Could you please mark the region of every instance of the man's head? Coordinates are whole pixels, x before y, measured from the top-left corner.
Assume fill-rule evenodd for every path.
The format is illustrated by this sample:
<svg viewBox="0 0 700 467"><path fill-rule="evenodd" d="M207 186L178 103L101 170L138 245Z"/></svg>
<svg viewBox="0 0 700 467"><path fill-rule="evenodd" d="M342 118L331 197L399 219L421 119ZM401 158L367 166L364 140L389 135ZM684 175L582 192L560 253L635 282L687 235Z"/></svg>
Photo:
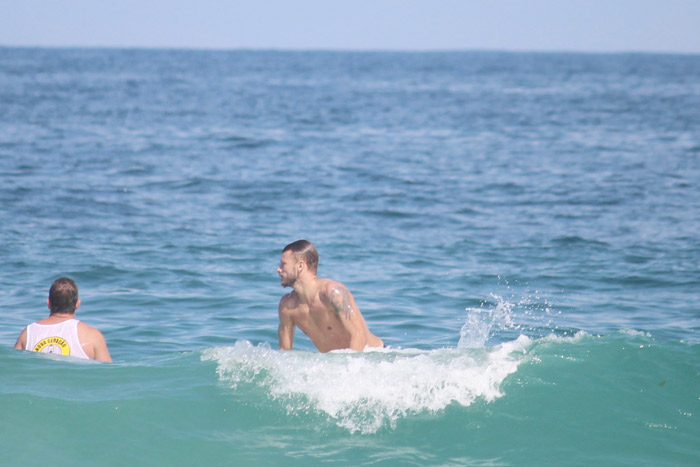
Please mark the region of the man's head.
<svg viewBox="0 0 700 467"><path fill-rule="evenodd" d="M301 273L306 270L315 276L317 273L319 255L314 245L310 242L306 240L298 240L288 245L283 249L281 262L277 270L281 277L281 283L283 287L292 286Z"/></svg>
<svg viewBox="0 0 700 467"><path fill-rule="evenodd" d="M66 277L61 277L53 282L49 293L48 304L52 314L64 313L72 315L79 306L80 302L78 296L78 288L74 281Z"/></svg>

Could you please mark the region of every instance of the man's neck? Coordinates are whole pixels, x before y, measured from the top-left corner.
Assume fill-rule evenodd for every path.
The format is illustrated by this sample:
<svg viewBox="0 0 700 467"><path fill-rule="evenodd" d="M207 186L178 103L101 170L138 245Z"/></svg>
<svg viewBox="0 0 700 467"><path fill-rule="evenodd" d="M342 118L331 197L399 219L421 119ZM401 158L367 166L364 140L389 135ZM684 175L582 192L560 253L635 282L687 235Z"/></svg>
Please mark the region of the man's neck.
<svg viewBox="0 0 700 467"><path fill-rule="evenodd" d="M309 304L312 299L317 295L318 291L318 279L315 277L298 278L293 287L295 292L302 303Z"/></svg>
<svg viewBox="0 0 700 467"><path fill-rule="evenodd" d="M75 313L51 313L48 318L47 318L41 321L51 324L49 323L57 323L65 321L71 319L75 318Z"/></svg>

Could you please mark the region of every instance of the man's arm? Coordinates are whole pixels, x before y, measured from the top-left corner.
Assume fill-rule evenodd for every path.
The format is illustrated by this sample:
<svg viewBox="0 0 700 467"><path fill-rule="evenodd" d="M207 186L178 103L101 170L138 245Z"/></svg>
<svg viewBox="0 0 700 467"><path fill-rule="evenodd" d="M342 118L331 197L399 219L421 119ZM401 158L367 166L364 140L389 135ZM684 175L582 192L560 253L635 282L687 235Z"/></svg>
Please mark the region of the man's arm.
<svg viewBox="0 0 700 467"><path fill-rule="evenodd" d="M79 335L83 348L88 356L93 359L105 362L112 362L112 360L107 347L106 341L102 333L97 329L82 322L78 323Z"/></svg>
<svg viewBox="0 0 700 467"><path fill-rule="evenodd" d="M107 347L106 341L103 335L99 330L95 329L97 335L95 338L95 345L94 343L95 354L94 359L105 362L112 362L110 354Z"/></svg>
<svg viewBox="0 0 700 467"><path fill-rule="evenodd" d="M350 348L357 351L361 351L367 346L367 330L353 297L349 290L343 284L337 283L332 285L328 291L328 297L332 307L343 325L350 335Z"/></svg>
<svg viewBox="0 0 700 467"><path fill-rule="evenodd" d="M279 350L290 350L292 349L295 325L285 305L285 296L280 301L278 309L279 319L278 333L279 345Z"/></svg>
<svg viewBox="0 0 700 467"><path fill-rule="evenodd" d="M27 338L27 328L25 328L18 337L15 344L14 349L23 350L25 350L26 346Z"/></svg>

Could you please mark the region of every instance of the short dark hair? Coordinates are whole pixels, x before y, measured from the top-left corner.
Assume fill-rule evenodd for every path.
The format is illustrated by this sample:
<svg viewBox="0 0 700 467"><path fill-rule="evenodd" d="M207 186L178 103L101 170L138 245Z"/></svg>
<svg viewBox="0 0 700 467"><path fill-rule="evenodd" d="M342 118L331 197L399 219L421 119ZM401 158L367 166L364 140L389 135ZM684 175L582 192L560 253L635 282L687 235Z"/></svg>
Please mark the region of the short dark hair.
<svg viewBox="0 0 700 467"><path fill-rule="evenodd" d="M78 288L74 281L66 277L62 277L55 280L50 289L49 298L51 314L60 313L67 313L71 314L75 313L77 301L78 301Z"/></svg>
<svg viewBox="0 0 700 467"><path fill-rule="evenodd" d="M317 274L317 270L319 261L319 255L317 250L311 241L301 239L289 244L284 248L282 252L291 251L297 259L303 259L306 263L309 269Z"/></svg>

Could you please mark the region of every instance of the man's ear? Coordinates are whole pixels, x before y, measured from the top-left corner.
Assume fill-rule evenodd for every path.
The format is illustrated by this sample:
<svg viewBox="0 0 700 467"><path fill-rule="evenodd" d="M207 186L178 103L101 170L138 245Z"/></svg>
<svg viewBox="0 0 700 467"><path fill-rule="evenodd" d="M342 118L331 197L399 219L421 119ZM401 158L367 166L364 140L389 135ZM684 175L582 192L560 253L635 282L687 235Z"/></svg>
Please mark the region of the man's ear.
<svg viewBox="0 0 700 467"><path fill-rule="evenodd" d="M76 304L75 308L76 310L80 307L81 303L81 300L79 299L78 298Z"/></svg>
<svg viewBox="0 0 700 467"><path fill-rule="evenodd" d="M51 308L51 306L50 299L47 298L47 305L50 310Z"/></svg>

